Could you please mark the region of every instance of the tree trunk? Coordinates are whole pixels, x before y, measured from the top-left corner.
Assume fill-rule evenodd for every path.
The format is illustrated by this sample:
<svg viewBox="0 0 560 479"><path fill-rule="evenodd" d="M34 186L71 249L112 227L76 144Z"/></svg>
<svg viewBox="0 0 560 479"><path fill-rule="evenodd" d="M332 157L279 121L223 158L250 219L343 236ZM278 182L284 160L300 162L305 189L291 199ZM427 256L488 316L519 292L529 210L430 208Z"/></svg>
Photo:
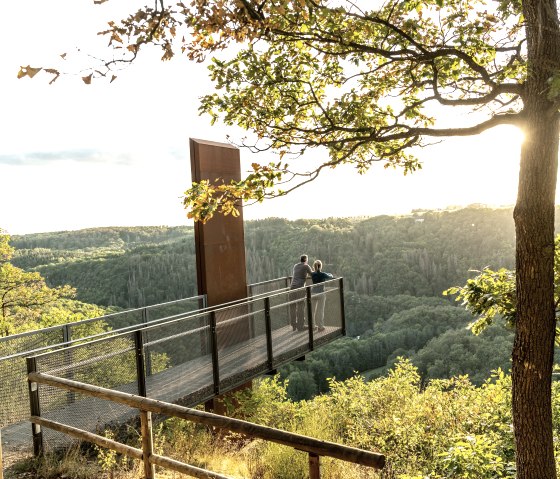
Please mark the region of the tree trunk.
<svg viewBox="0 0 560 479"><path fill-rule="evenodd" d="M560 67L560 40L555 0L530 0L523 2L523 11L526 19L528 64L528 75L524 99L525 127L525 141L522 147L517 204L514 211L516 231L517 308L516 329L512 358L512 389L513 419L516 449L517 479L556 479L552 432L551 383L555 329L554 286L553 266L554 262L554 223L559 131L558 113L547 95L549 85L548 81Z"/></svg>

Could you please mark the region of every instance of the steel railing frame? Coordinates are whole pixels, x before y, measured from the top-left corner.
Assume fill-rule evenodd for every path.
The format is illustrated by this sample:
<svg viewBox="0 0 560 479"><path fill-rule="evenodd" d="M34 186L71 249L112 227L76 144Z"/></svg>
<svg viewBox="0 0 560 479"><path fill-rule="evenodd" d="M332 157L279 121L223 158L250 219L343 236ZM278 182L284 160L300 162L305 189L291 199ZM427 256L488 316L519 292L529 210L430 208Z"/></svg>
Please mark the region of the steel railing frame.
<svg viewBox="0 0 560 479"><path fill-rule="evenodd" d="M241 305L263 301L265 307L265 330L272 330L270 298L279 297L286 294L287 290L270 294L262 294L255 297L231 302L224 305L212 307L174 319L161 319L112 335L94 339L86 343L70 344L64 348L64 354L70 354L78 348L87 347L105 342L114 341L124 338L132 338L134 345L129 350L135 349L137 359L141 348L143 358L145 358L144 349L158 343L174 339L184 335L197 333L206 328L210 335L210 341L213 377L213 394L203 400L207 400L245 383L246 379L231 383L228 388L222 388L220 374L216 314ZM191 320L200 319L201 316L208 316L209 324L150 342L145 342L144 338L150 331L160 327ZM282 360L276 360L273 353L272 334L265 333L267 352L267 360L266 369L263 374L273 371L280 366L293 360L302 355L289 356ZM304 300L306 301L308 313L308 342L306 352L313 351L315 342L313 328L311 301L311 290L313 285L298 288L305 292ZM140 395L146 391L146 377L145 360L142 359L142 369L137 363L137 389ZM50 356L60 354L61 349L36 354L30 357L34 359L44 359ZM247 312L247 314L228 319L220 324L239 320L254 315L254 311ZM343 287L343 278L336 278L324 283L328 289L329 284L337 283L339 289ZM103 359L123 353L128 350L118 350L105 354ZM68 365L63 365L48 371L50 373L55 373L63 369L67 369ZM283 302L275 307L283 307L299 300ZM84 360L83 364L96 362L99 358L93 358ZM268 314L266 310L266 303L268 303ZM342 329L338 336L342 336ZM77 365L82 365L78 361Z"/></svg>

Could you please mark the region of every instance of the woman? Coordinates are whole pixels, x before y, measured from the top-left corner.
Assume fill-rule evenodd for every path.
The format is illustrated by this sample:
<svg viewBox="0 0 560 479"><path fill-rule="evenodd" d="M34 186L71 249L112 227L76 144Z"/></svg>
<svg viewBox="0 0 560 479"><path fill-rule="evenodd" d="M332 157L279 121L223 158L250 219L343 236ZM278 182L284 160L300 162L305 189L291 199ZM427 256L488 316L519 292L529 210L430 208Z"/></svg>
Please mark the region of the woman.
<svg viewBox="0 0 560 479"><path fill-rule="evenodd" d="M325 330L324 321L324 311L326 299L326 294L324 291L324 285L320 284L328 280L333 279L333 275L322 271L322 263L320 260L316 260L313 265L314 270L311 275L313 284L319 284L318 286L314 286L312 290L313 296L312 295L313 309L313 316L315 323L318 327L318 331L321 332Z"/></svg>

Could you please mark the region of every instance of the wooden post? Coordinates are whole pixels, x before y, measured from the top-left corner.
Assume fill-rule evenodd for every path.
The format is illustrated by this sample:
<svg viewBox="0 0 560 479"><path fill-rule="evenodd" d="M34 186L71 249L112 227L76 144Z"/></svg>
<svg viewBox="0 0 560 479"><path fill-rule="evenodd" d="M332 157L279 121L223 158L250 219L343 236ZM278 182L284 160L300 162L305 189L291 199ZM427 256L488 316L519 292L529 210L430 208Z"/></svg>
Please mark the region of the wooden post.
<svg viewBox="0 0 560 479"><path fill-rule="evenodd" d="M152 421L151 412L140 410L142 442L142 448L143 454L142 458L144 466L144 473L145 479L155 479L155 467L151 461L151 457L153 454L153 440Z"/></svg>
<svg viewBox="0 0 560 479"><path fill-rule="evenodd" d="M41 417L39 391L39 387L38 383L28 379L28 387L30 402L31 416ZM39 424L32 423L32 431L34 455L37 457L43 454L43 439L41 427ZM26 357L28 375L37 372L36 357Z"/></svg>
<svg viewBox="0 0 560 479"><path fill-rule="evenodd" d="M309 453L309 479L320 479L320 456L316 454L312 453Z"/></svg>

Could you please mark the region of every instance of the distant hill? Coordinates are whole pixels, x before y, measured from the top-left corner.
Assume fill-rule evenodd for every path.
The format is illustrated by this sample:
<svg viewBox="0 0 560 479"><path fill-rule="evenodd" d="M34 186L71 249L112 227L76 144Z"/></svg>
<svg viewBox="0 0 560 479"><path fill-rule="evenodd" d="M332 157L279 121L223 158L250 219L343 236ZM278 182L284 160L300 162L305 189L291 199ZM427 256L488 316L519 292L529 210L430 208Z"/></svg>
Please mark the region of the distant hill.
<svg viewBox="0 0 560 479"><path fill-rule="evenodd" d="M454 211L418 211L406 216L379 216L366 219L331 218L327 219L290 221L276 218L247 222L245 228L248 278L252 283L290 274L292 266L303 252L324 262L324 269L346 278L346 289L362 294L386 296L400 294L419 296L439 296L446 287L464 282L471 270L487 266L512 268L514 263L514 230L511 209L494 209L473 207ZM196 294L196 275L193 227L111 227L65 232L33 234L12 237L12 244L18 249L14 264L27 270L40 271L51 285L70 284L78 289L79 299L97 304L134 307Z"/></svg>
<svg viewBox="0 0 560 479"><path fill-rule="evenodd" d="M123 307L136 307L196 295L196 271L193 227L109 227L50 233L32 234L12 237L11 244L17 248L13 263L22 268L41 272L50 285L70 284L78 289L78 296L80 300L101 305L111 305Z"/></svg>

